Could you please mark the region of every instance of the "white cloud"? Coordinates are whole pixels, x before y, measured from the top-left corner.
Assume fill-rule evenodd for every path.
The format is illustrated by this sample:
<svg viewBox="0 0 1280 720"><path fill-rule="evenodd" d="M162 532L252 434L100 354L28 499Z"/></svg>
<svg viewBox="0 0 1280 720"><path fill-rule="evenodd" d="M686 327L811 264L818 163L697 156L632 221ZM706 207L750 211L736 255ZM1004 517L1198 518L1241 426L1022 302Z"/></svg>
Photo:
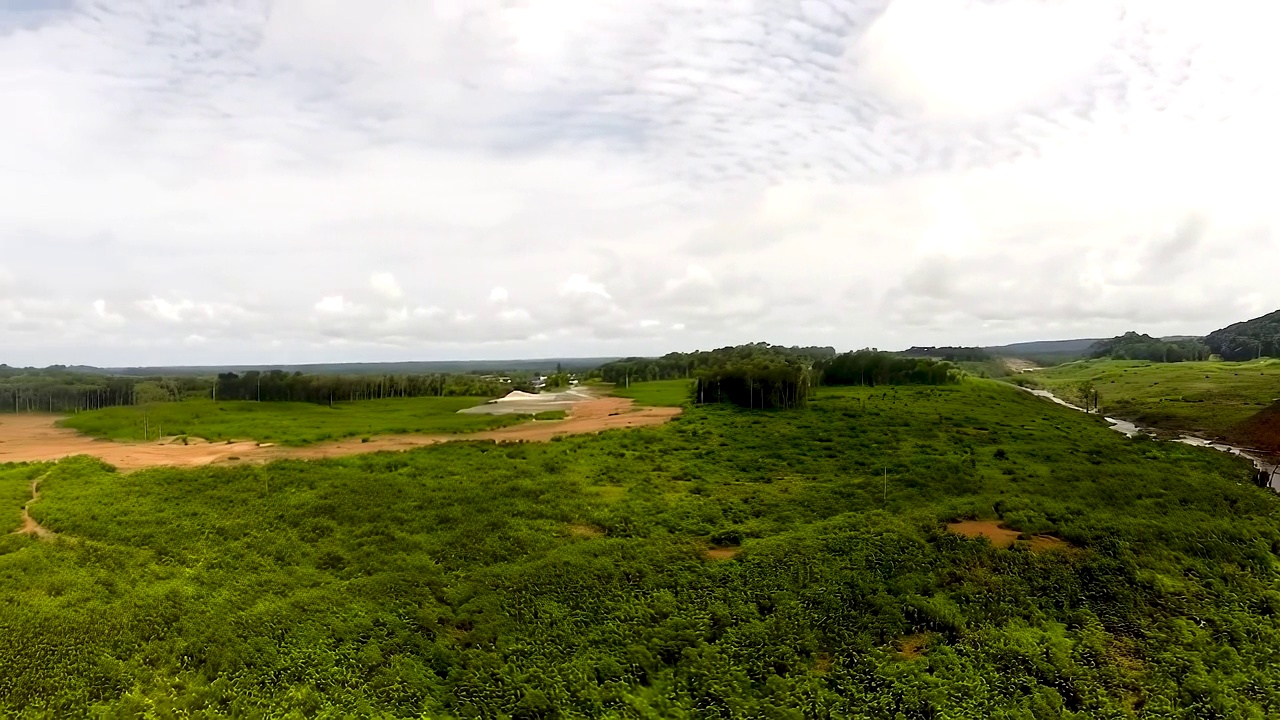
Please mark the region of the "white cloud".
<svg viewBox="0 0 1280 720"><path fill-rule="evenodd" d="M101 299L97 299L92 304L94 313L98 319L104 322L112 324L119 324L125 322L125 318L121 315L109 310L105 300Z"/></svg>
<svg viewBox="0 0 1280 720"><path fill-rule="evenodd" d="M403 297L404 293L394 275L386 272L376 273L370 276L370 284L374 291L384 298L390 300L395 300Z"/></svg>
<svg viewBox="0 0 1280 720"><path fill-rule="evenodd" d="M560 285L560 294L565 295L592 295L607 299L611 297L603 284L590 280L587 276L580 274L574 274Z"/></svg>
<svg viewBox="0 0 1280 720"><path fill-rule="evenodd" d="M14 337L0 362L134 364L396 359L468 356L656 353L761 339L852 347L1005 341L1126 331L1202 332L1280 306L1280 287L1240 279L1241 270L1279 264L1277 193L1280 47L1270 38L1280 7L1254 1L1083 0L1076 2L885 1L533 0L513 4L388 0L374 14L361 4L299 0L196 4L177 13L161 1L80 0L34 12L0 8L0 99L23 112L0 114L0 137L10 138L1 167L0 337Z"/></svg>
<svg viewBox="0 0 1280 720"><path fill-rule="evenodd" d="M340 295L336 296L328 296L323 298L315 304L315 309L323 313L341 314L346 310L348 306L343 297Z"/></svg>

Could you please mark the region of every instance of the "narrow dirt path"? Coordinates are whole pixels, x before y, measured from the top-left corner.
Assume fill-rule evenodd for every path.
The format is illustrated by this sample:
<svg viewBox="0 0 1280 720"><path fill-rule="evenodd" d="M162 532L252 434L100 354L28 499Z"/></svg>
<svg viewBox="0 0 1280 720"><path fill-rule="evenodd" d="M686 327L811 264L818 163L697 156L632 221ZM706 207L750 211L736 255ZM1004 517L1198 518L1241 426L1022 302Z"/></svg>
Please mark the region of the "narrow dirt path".
<svg viewBox="0 0 1280 720"><path fill-rule="evenodd" d="M99 458L125 472L160 466L192 467L212 464L257 463L286 458L315 459L383 451L398 451L447 442L476 440L544 442L561 435L592 434L611 429L660 425L680 413L680 408L660 407L635 408L632 399L606 397L576 403L565 420L529 422L484 432L457 434L375 436L365 443L358 437L303 447L266 446L256 442L181 444L115 442L91 438L55 424L61 417L54 415L0 415L0 463L50 461L81 454Z"/></svg>
<svg viewBox="0 0 1280 720"><path fill-rule="evenodd" d="M31 484L31 499L23 506L22 517L22 526L13 532L17 534L29 534L41 539L48 539L55 536L53 532L44 527L34 520L29 513L30 506L40 499L39 484L47 475L47 473L34 479Z"/></svg>

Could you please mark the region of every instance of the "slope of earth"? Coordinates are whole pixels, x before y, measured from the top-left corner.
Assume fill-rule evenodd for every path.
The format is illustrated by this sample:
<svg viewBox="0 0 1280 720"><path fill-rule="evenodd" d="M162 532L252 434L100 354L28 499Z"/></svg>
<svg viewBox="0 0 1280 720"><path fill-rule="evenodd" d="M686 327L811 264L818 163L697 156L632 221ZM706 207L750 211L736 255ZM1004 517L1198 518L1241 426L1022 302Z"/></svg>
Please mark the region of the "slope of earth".
<svg viewBox="0 0 1280 720"><path fill-rule="evenodd" d="M1080 362L1024 373L1018 380L1037 383L1068 400L1074 401L1073 388L1086 381L1092 383L1099 393L1102 413L1175 434L1184 433L1241 444L1247 441L1238 433L1242 423L1280 398L1280 361L1151 363L1138 361L1097 360Z"/></svg>
<svg viewBox="0 0 1280 720"><path fill-rule="evenodd" d="M159 468L123 475L85 456L45 469L33 515L55 538L0 535L0 716L591 717L1266 717L1280 714L1280 498L1247 484L1248 463L1204 448L1126 439L1089 417L999 383L975 380L943 388L824 389L807 410L769 411L695 406L664 426L525 444L454 442L407 452L229 467ZM945 529L963 520L986 520L1024 535L1060 538L1070 551L1002 548Z"/></svg>
<svg viewBox="0 0 1280 720"><path fill-rule="evenodd" d="M1253 448L1271 453L1280 453L1280 402L1276 402L1243 421L1233 428L1231 434L1239 443L1246 447Z"/></svg>
<svg viewBox="0 0 1280 720"><path fill-rule="evenodd" d="M485 441L502 442L547 441L559 436L662 424L679 413L679 408L633 408L631 400L619 398L601 398L576 404L564 420L522 422L492 430L462 434L407 434L364 436L294 447L286 447L252 441L213 443L194 441L185 443L172 436L156 442L112 442L88 437L59 426L57 416L17 414L0 415L0 462L34 462L54 460L76 455L89 455L125 471L161 466L200 466L214 464L262 463L285 458L314 459L384 451L399 451L454 441Z"/></svg>

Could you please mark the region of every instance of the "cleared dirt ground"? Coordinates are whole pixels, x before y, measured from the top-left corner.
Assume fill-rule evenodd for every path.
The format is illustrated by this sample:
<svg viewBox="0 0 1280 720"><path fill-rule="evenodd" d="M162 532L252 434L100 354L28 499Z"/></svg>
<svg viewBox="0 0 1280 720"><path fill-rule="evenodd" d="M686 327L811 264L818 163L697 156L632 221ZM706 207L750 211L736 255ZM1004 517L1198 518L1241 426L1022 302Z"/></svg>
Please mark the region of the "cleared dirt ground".
<svg viewBox="0 0 1280 720"><path fill-rule="evenodd" d="M364 443L358 437L335 442L296 448L272 446L250 441L218 444L124 443L93 439L56 426L59 415L0 415L0 462L49 461L75 455L93 455L125 472L156 466L201 466L215 463L262 462L285 458L314 459L382 451L395 451L452 441L493 440L498 442L547 441L558 435L597 433L608 429L659 425L680 413L680 408L662 407L635 408L631 399L608 397L577 402L568 408L569 418L556 421L536 421L485 432L451 435L411 435L377 436Z"/></svg>

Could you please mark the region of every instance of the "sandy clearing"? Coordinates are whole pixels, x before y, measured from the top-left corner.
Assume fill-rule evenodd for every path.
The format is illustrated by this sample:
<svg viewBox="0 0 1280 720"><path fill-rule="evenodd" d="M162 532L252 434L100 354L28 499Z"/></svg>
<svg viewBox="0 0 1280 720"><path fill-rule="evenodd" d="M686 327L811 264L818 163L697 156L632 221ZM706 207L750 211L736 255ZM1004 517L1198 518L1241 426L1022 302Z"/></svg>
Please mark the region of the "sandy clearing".
<svg viewBox="0 0 1280 720"><path fill-rule="evenodd" d="M499 442L544 442L561 435L597 433L611 429L659 425L679 414L680 408L635 408L631 399L608 397L579 402L569 409L569 417L563 420L530 422L489 431L463 434L375 436L365 443L358 437L299 448L260 445L256 442L172 444L166 443L127 443L98 440L55 425L61 416L42 414L0 415L0 463L50 461L76 455L94 456L124 472L159 466L189 467L237 462L257 463L286 458L315 459L383 451L399 451L451 441L488 440Z"/></svg>

